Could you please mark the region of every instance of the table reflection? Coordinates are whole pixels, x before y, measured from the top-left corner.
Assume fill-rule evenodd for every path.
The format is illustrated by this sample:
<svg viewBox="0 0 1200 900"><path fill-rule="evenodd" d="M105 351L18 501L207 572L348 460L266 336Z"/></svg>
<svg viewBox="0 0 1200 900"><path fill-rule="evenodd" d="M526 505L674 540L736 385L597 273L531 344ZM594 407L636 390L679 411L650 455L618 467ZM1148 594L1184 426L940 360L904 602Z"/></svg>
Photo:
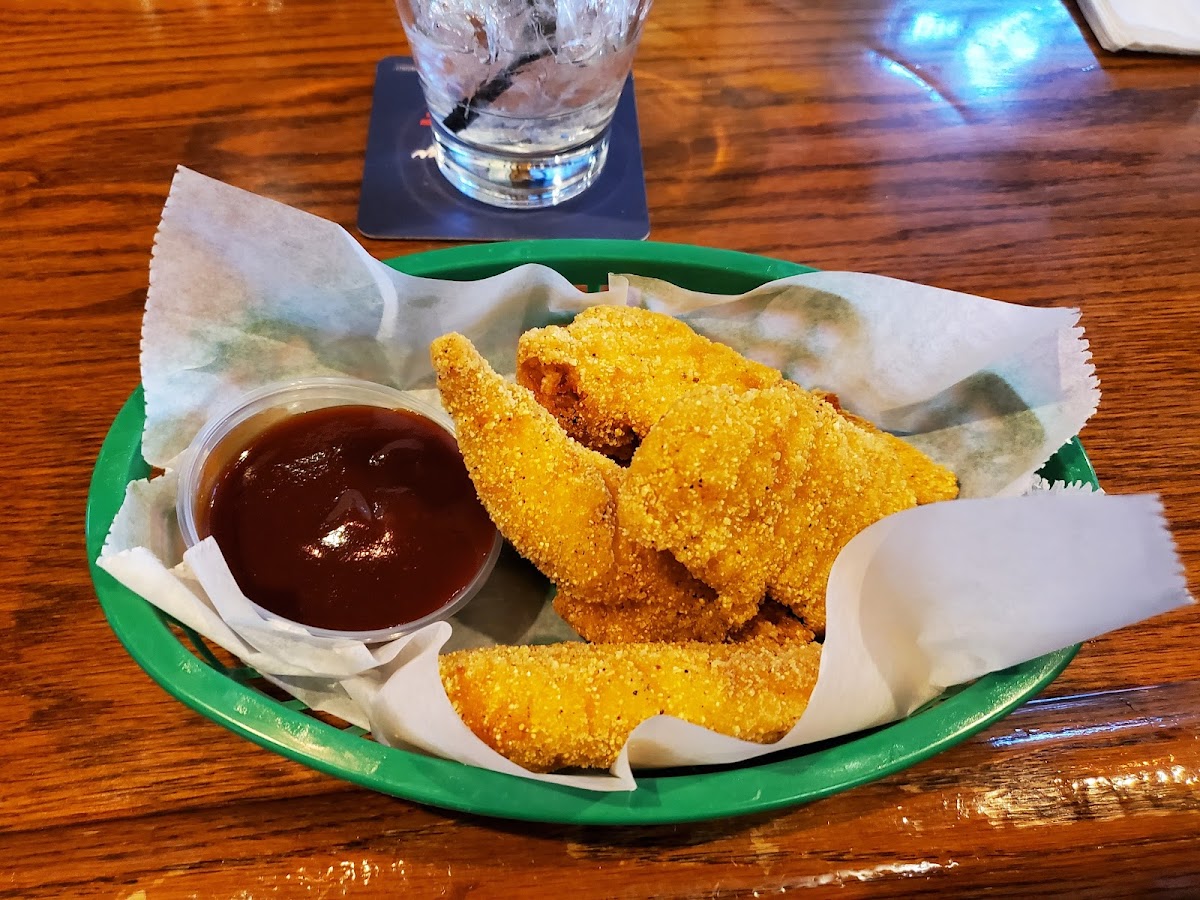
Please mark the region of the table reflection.
<svg viewBox="0 0 1200 900"><path fill-rule="evenodd" d="M1097 71L1097 62L1084 34L1061 2L1019 2L1000 5L990 4L946 10L943 4L927 2L901 3L882 24L877 51L883 70L928 85L958 108L1008 103L1062 84L1063 75L1074 84L1073 74Z"/></svg>

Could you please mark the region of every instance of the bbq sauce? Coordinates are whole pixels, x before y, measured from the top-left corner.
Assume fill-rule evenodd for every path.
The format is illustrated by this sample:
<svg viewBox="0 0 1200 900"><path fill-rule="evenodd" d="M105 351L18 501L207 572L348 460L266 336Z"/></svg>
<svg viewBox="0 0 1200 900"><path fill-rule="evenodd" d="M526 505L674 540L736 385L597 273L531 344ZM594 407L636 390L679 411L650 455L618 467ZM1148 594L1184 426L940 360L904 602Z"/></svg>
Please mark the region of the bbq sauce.
<svg viewBox="0 0 1200 900"><path fill-rule="evenodd" d="M466 587L489 557L496 530L478 499L453 437L431 420L409 411L366 406L337 406L291 415L260 432L218 475L206 508L201 513L201 533L214 536L240 588L251 601L281 617L313 627L342 631L373 631L411 622L442 608Z"/></svg>

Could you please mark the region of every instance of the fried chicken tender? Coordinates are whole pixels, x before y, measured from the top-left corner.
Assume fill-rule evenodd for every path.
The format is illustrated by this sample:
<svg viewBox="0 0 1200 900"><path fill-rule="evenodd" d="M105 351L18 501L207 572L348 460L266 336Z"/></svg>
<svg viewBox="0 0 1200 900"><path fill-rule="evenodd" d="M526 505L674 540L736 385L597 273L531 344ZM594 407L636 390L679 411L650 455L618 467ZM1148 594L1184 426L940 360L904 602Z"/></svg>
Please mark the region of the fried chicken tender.
<svg viewBox="0 0 1200 900"><path fill-rule="evenodd" d="M755 614L758 603L734 607L719 600L712 588L692 577L672 555L633 541L616 517L616 498L626 478L625 470L611 460L574 442L528 391L496 374L465 337L451 333L432 342L431 355L443 403L456 422L458 443L477 494L502 534L559 588L554 608L582 637L596 642L675 640L719 641Z"/></svg>
<svg viewBox="0 0 1200 900"><path fill-rule="evenodd" d="M618 459L628 459L651 427L675 401L698 385L725 384L742 390L773 385L783 378L777 370L747 359L730 348L699 335L686 324L670 316L638 308L619 306L596 306L582 312L568 326L550 326L525 332L518 343L517 382L530 389L573 438L592 449Z"/></svg>
<svg viewBox="0 0 1200 900"><path fill-rule="evenodd" d="M611 483L624 475L614 462L567 439L553 418L537 405L527 391L498 376L464 336L451 333L432 342L431 355L443 404L455 421L458 445L481 501L504 536L555 584L582 592L609 576L614 567L617 525Z"/></svg>
<svg viewBox="0 0 1200 900"><path fill-rule="evenodd" d="M943 466L935 464L920 450L902 439L866 423L891 449L894 453L918 505L958 498L960 487L958 479L954 472ZM850 421L856 421L858 417L853 417Z"/></svg>
<svg viewBox="0 0 1200 900"><path fill-rule="evenodd" d="M694 389L670 408L650 432L632 460L616 513L638 542L673 554L696 578L713 587L726 604L740 608L759 606L784 549L776 526L789 507L794 506L807 469L817 421L817 407L801 389L781 383L774 388L740 393L727 386Z"/></svg>
<svg viewBox="0 0 1200 900"><path fill-rule="evenodd" d="M721 642L732 629L748 621L759 610L757 601L734 604L694 577L671 554L658 551L633 541L625 528L618 529L616 561L610 581L598 588L580 592L560 585L554 599L554 608L583 638L596 643L618 643L691 640L706 642Z"/></svg>
<svg viewBox="0 0 1200 900"><path fill-rule="evenodd" d="M753 603L767 594L791 608L819 635L825 629L825 590L833 560L854 535L882 517L918 504L909 469L923 489L941 478L924 471L938 466L924 457L898 456L891 441L881 434L859 427L817 396L782 382L774 387L740 392L728 387L699 388L687 394L661 417L633 457L616 514L636 540L675 556L692 574L738 604ZM948 475L955 494L958 484Z"/></svg>
<svg viewBox="0 0 1200 900"><path fill-rule="evenodd" d="M510 646L453 652L440 658L440 674L449 699L466 725L493 749L527 769L541 773L566 768L609 768L636 725L657 714L668 714L721 733L760 743L774 742L786 734L803 713L819 673L820 645L800 640L783 641L767 637L738 644L677 643L673 644L636 643L619 645L570 643L536 646Z"/></svg>
<svg viewBox="0 0 1200 900"><path fill-rule="evenodd" d="M918 505L950 499L958 497L959 485L957 477L951 470L935 464L919 449L900 438L880 429L870 421L841 409L835 401L834 405L841 415L857 426L878 436L888 445L897 457Z"/></svg>
<svg viewBox="0 0 1200 900"><path fill-rule="evenodd" d="M786 734L804 711L818 675L829 569L843 546L863 528L894 511L958 495L955 476L906 443L839 409L835 397L807 391L667 316L622 307L598 307L581 314L571 326L530 331L521 339L517 385L498 376L461 334L435 340L431 353L443 402L456 422L460 449L480 499L505 537L558 586L554 607L590 643L463 650L440 657L440 673L450 701L468 728L501 754L532 771L610 767L637 724L663 713L746 740L769 744Z"/></svg>
<svg viewBox="0 0 1200 900"><path fill-rule="evenodd" d="M595 306L579 314L569 325L532 329L521 336L518 347L517 382L534 392L538 402L552 413L569 435L585 446L616 459L629 460L640 441L669 407L697 387L727 386L737 391L774 386L784 381L781 372L743 357L732 349L695 333L688 325L668 315L633 307ZM840 408L836 395L817 390L810 393L828 402L845 418L880 437L899 458L907 478L920 504L957 497L957 479L951 471L931 464L919 449Z"/></svg>

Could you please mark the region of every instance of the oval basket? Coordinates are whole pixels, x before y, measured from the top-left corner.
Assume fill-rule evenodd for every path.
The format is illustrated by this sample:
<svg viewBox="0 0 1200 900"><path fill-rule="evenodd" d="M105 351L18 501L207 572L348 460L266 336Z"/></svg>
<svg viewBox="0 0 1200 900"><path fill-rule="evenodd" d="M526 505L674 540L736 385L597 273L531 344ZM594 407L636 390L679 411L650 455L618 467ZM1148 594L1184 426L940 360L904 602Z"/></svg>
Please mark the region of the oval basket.
<svg viewBox="0 0 1200 900"><path fill-rule="evenodd" d="M602 794L526 780L379 745L356 727L341 726L311 713L296 699L281 699L256 673L230 660L95 566L96 560L129 481L149 474L139 448L145 413L141 388L136 389L116 417L95 465L87 506L87 547L95 590L112 629L137 663L164 689L196 711L255 743L319 770L371 789L442 808L513 819L603 825L673 823L761 812L813 800L898 772L969 737L1038 693L1064 669L1079 647L1066 648L953 689L907 719L865 734L726 767L659 772L639 778L636 791ZM692 246L604 240L560 240L465 246L394 259L388 264L409 274L453 280L476 280L528 262L550 266L579 286L598 291L612 272L637 273L708 293L738 294L771 280L814 270L782 260ZM1047 479L1097 483L1079 440L1073 438L1041 470Z"/></svg>

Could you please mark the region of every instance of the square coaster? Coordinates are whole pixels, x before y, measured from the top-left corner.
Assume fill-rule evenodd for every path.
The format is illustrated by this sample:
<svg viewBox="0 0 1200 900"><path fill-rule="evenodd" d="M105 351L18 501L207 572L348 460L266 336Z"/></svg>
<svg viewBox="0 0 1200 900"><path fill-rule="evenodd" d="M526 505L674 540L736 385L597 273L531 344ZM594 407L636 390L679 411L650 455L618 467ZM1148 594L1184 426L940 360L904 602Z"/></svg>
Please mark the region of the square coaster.
<svg viewBox="0 0 1200 900"><path fill-rule="evenodd" d="M379 239L490 240L566 238L601 238L646 239L650 229L632 76L626 82L615 113L606 164L597 180L583 193L556 206L538 210L512 210L493 207L467 197L452 187L437 169L429 118L415 68L408 57L387 57L378 64L364 165L357 225L363 236Z"/></svg>

